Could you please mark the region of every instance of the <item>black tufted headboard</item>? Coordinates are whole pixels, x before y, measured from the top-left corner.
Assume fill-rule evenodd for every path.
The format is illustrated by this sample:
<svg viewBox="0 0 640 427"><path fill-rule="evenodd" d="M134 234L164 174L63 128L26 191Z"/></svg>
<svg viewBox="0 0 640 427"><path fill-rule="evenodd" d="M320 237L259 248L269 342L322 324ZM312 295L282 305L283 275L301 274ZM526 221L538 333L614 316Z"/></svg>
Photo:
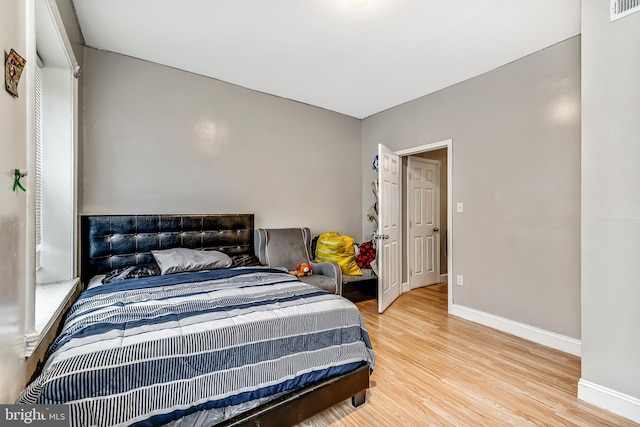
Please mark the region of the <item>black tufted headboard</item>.
<svg viewBox="0 0 640 427"><path fill-rule="evenodd" d="M206 250L215 249L231 255L253 254L253 238L254 218L252 214L213 214L209 215L102 215L81 217L81 275L84 284L95 275L121 267L154 262L151 250L181 247Z"/></svg>

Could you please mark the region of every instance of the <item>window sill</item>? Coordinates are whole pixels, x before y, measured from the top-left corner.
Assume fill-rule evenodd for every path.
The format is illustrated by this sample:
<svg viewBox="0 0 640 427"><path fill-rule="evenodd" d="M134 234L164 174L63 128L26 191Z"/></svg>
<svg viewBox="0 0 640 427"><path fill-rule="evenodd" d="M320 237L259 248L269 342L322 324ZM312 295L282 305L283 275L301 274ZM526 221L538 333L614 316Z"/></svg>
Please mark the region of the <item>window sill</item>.
<svg viewBox="0 0 640 427"><path fill-rule="evenodd" d="M60 317L64 309L69 304L70 300L77 290L80 282L79 277L68 281L36 285L35 308L35 330L27 334L25 353L27 358L31 356Z"/></svg>

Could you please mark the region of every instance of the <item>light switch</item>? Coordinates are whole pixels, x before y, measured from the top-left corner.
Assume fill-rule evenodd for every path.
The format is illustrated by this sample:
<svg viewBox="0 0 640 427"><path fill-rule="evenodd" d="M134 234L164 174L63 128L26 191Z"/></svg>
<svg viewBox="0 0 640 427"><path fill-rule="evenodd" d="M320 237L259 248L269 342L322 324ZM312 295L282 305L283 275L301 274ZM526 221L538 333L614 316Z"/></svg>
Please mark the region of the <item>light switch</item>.
<svg viewBox="0 0 640 427"><path fill-rule="evenodd" d="M457 211L458 213L462 213L463 211L463 204L462 202L458 202L457 205Z"/></svg>

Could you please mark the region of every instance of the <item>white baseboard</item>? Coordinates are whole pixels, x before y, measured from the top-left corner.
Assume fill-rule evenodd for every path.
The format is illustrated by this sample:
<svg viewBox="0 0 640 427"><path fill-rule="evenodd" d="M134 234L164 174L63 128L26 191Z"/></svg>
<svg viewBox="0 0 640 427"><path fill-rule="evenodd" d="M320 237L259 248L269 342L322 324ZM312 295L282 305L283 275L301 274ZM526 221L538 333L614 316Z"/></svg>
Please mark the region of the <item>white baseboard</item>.
<svg viewBox="0 0 640 427"><path fill-rule="evenodd" d="M580 340L555 333L508 319L467 307L455 304L451 304L450 314L511 334L536 343L562 351L579 357L581 354L581 344Z"/></svg>
<svg viewBox="0 0 640 427"><path fill-rule="evenodd" d="M448 281L448 274L446 273L442 274L440 274L440 278L439 282L442 283L447 283Z"/></svg>
<svg viewBox="0 0 640 427"><path fill-rule="evenodd" d="M585 380L581 378L578 383L578 398L582 400L621 416L640 424L640 399L635 398Z"/></svg>

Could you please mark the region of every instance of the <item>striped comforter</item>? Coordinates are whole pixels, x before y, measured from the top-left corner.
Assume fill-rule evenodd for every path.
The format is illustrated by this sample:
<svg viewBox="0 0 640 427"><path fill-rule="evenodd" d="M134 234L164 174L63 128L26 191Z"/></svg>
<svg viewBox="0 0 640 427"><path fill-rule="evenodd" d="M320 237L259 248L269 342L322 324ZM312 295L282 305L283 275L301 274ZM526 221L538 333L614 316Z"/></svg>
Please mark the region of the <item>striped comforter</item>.
<svg viewBox="0 0 640 427"><path fill-rule="evenodd" d="M367 333L357 308L347 300L301 282L296 278L279 270L242 268L179 274L121 281L84 291L69 311L63 330L51 347L43 371L23 392L17 403L46 404L69 403L73 426L160 425L182 418L202 421L201 413L213 414L206 422L220 421L257 404L320 379L348 372L367 361L373 367L374 357Z"/></svg>

